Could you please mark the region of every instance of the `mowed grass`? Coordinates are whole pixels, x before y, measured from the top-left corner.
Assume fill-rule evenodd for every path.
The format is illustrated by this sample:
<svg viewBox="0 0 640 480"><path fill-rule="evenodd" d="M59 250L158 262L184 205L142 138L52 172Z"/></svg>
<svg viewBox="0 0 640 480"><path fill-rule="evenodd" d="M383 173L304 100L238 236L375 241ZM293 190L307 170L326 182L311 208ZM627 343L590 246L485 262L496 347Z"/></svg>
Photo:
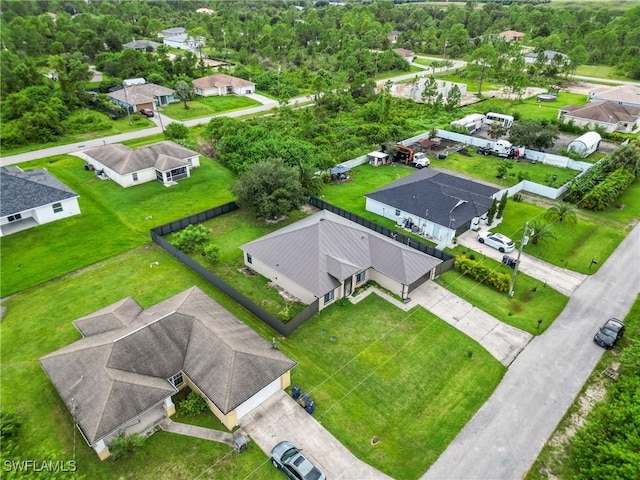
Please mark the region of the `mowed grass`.
<svg viewBox="0 0 640 480"><path fill-rule="evenodd" d="M469 277L465 276L454 270L449 270L441 275L437 282L448 290L494 317L510 325L535 335L542 333L562 311L568 301L568 297L551 288L546 286L544 280L533 278L519 271L514 286L514 296L510 298L506 292L500 292L484 284L479 283ZM463 254L480 262L492 270L512 276L513 270L493 259L474 252L464 246L458 246L450 252L457 256ZM543 319L543 323L538 330L537 319Z"/></svg>
<svg viewBox="0 0 640 480"><path fill-rule="evenodd" d="M424 472L495 388L506 370L479 345L420 308L405 313L373 295L356 306L335 305L317 314L293 335L279 341L279 348L299 363L293 371L293 382L310 391L317 403L316 418L360 458L398 478L416 478ZM78 473L90 478L157 479L194 478L206 470L204 478L229 479L246 478L279 478L255 444L251 444L248 454L232 455L228 446L165 433L154 434L134 456L120 460L102 462L74 430L72 418L38 363L39 358L81 338L71 321L131 295L146 308L196 284L270 342L275 332L154 245L140 247L61 279L19 293L5 300L6 314L0 326L0 344L2 353L0 398L4 411L16 412L23 422L19 444L22 458L40 458L44 451L63 461L74 459L74 439ZM374 435L381 439L375 448L369 442ZM193 421L215 427L207 419ZM160 264L150 268L151 261Z"/></svg>
<svg viewBox="0 0 640 480"><path fill-rule="evenodd" d="M415 479L424 473L488 397L500 381L505 369L478 344L419 306L408 313L393 307L376 295L371 295L357 305L337 304L321 312L282 342L280 348L299 362L292 375L292 383L301 385L303 392L309 392L316 403L315 417L355 455L396 479ZM372 445L374 436L380 441Z"/></svg>
<svg viewBox="0 0 640 480"><path fill-rule="evenodd" d="M588 97L585 95L561 91L555 101L551 102L538 102L536 96L525 98L520 100L490 99L482 103L482 111L486 112L492 111L515 116L524 120L555 120L558 116L559 109L568 105L585 105Z"/></svg>
<svg viewBox="0 0 640 480"><path fill-rule="evenodd" d="M193 170L190 178L181 180L177 185L168 188L156 181L124 189L112 181L99 180L94 173L84 170L82 160L73 156L63 155L24 164L23 169L43 167L80 195L79 202L82 214L27 230L3 238L0 255L2 271L1 282L3 297L21 290L79 269L103 259L119 254L150 241L149 228L228 202L234 199L228 187L235 178L232 173L211 160L201 157L201 167Z"/></svg>
<svg viewBox="0 0 640 480"><path fill-rule="evenodd" d="M541 242L537 246L530 242L524 248L524 252L556 265L578 272L586 274L595 273L600 265L609 257L626 235L625 226L615 222L602 221L599 217L590 212L584 212L578 211L578 219L575 225L561 224L557 222L548 226L557 238ZM529 203L510 201L505 209L502 222L492 230L506 235L515 240L521 239L526 221L540 220L546 223L545 217L546 209ZM596 259L598 264L591 265L591 259Z"/></svg>
<svg viewBox="0 0 640 480"><path fill-rule="evenodd" d="M445 169L468 175L472 177L492 184L502 188L513 186L525 179L541 184L557 188L569 181L579 173L574 170L538 163L533 164L527 161L519 162L509 160L509 165L513 166L508 170L505 178L497 178L497 168L504 159L493 155L487 156L477 154L475 148L468 147L465 154L458 152L448 155L445 160L432 159L432 167ZM555 174L556 180L552 180Z"/></svg>
<svg viewBox="0 0 640 480"><path fill-rule="evenodd" d="M176 120L185 120L209 116L224 112L242 109L261 105L261 103L251 98L245 96L227 95L221 96L197 97L193 100L187 102L189 108L185 110L183 102L176 102L162 108L161 113Z"/></svg>

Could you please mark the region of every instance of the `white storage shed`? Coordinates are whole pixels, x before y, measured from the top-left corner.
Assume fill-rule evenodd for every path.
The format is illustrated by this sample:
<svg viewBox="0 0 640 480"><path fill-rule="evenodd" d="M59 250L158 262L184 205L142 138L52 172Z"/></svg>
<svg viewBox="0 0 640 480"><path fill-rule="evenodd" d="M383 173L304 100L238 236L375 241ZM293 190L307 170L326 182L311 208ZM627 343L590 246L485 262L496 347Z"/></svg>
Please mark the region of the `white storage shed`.
<svg viewBox="0 0 640 480"><path fill-rule="evenodd" d="M585 158L598 149L600 141L603 139L597 132L591 131L584 134L573 141L569 144L567 150L570 152L574 152L581 156L579 157Z"/></svg>

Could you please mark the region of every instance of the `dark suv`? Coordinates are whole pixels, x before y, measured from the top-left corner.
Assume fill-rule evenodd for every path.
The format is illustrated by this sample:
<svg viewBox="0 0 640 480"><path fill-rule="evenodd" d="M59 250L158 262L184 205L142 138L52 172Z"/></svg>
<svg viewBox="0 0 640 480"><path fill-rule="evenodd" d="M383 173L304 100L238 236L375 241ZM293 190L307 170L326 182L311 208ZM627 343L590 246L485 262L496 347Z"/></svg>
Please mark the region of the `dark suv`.
<svg viewBox="0 0 640 480"><path fill-rule="evenodd" d="M154 114L153 110L149 109L143 109L139 110L139 113L144 116L150 118L150 117L154 117Z"/></svg>

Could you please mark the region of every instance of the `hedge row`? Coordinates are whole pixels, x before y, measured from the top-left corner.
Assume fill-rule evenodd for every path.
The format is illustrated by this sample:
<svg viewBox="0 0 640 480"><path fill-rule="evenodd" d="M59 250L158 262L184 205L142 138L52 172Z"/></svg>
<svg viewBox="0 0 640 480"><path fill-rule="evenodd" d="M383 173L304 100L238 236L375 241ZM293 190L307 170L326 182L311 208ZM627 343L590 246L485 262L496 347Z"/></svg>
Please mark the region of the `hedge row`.
<svg viewBox="0 0 640 480"><path fill-rule="evenodd" d="M582 206L587 209L596 210L604 210L610 207L635 180L635 175L625 168L621 168L611 173L600 183L587 194L583 198Z"/></svg>
<svg viewBox="0 0 640 480"><path fill-rule="evenodd" d="M505 292L509 290L509 286L511 280L509 275L493 270L479 262L458 254L455 260L454 269L461 272L462 274L467 275L479 282L490 286L501 292Z"/></svg>

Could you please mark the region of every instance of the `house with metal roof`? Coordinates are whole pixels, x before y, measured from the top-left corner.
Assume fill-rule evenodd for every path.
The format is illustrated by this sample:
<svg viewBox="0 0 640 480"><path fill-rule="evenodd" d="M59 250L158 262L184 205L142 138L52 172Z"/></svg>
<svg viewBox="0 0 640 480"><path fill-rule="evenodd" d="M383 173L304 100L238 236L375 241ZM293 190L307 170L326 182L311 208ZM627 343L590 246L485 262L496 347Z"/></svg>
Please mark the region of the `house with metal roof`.
<svg viewBox="0 0 640 480"><path fill-rule="evenodd" d="M443 173L430 169L421 169L415 173L394 182L366 195L366 210L393 220L414 232L438 243L438 249L452 243L453 238L479 225L480 220L488 211L494 198L499 195L499 189L474 181Z"/></svg>
<svg viewBox="0 0 640 480"><path fill-rule="evenodd" d="M605 86L597 87L589 91L588 98L588 102L611 101L620 105L623 105L635 107L640 107L640 86L631 84L616 86L617 87Z"/></svg>
<svg viewBox="0 0 640 480"><path fill-rule="evenodd" d="M443 261L404 245L392 239L328 211L324 210L242 246L246 266L266 277L304 303L310 304L319 299L319 310L339 299L352 294L353 290L369 281L374 281L406 300L412 290L434 276L436 267Z"/></svg>
<svg viewBox="0 0 640 480"><path fill-rule="evenodd" d="M123 48L132 49L143 51L151 51L155 52L157 48L162 44L149 40L137 40L133 39L132 41L127 43L123 44Z"/></svg>
<svg viewBox="0 0 640 480"><path fill-rule="evenodd" d="M57 179L45 169L34 169L24 171L16 166L0 167L0 188L1 192L0 211L0 236L8 235L20 231L73 216L81 213L78 201L79 195Z"/></svg>
<svg viewBox="0 0 640 480"><path fill-rule="evenodd" d="M175 412L172 396L187 387L204 397L210 409L228 429L232 429L250 412L280 390L290 386L290 370L297 364L195 286L146 309L129 297L72 322L83 338L40 359L40 364L57 391L86 441L102 459L108 458L110 442L121 433L144 433Z"/></svg>
<svg viewBox="0 0 640 480"><path fill-rule="evenodd" d="M207 97L211 96L232 94L241 95L255 93L256 84L247 80L225 74L216 74L196 79L192 81L193 86L196 94Z"/></svg>
<svg viewBox="0 0 640 480"><path fill-rule="evenodd" d="M585 105L570 105L559 108L558 118L565 123L571 122L576 125L593 129L599 127L608 132L634 133L640 131L640 106L633 106L621 104L611 101L599 101L595 102L590 102Z"/></svg>
<svg viewBox="0 0 640 480"><path fill-rule="evenodd" d="M200 166L199 153L181 146L171 141L164 141L134 150L126 146L119 144L106 145L75 154L85 160L90 169L95 170L100 177L111 179L125 188L147 182L157 180L168 186L182 179L190 177L192 169Z"/></svg>
<svg viewBox="0 0 640 480"><path fill-rule="evenodd" d="M547 65L554 65L558 67L562 67L568 65L570 61L569 57L565 54L560 52L550 50L546 50L540 53L535 52L530 53L524 56L524 63L529 64L541 63Z"/></svg>

